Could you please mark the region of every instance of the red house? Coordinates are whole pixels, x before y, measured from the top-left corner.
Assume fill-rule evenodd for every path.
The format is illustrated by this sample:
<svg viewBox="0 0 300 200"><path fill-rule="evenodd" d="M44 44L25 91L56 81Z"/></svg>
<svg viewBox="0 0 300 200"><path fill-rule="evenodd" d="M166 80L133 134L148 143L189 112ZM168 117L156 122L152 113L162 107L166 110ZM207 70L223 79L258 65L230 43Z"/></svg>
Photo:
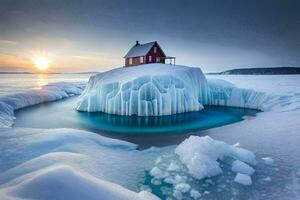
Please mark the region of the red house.
<svg viewBox="0 0 300 200"><path fill-rule="evenodd" d="M125 59L125 67L127 67L144 64L155 63L164 63L165 65L166 59L170 59L170 64L172 64L172 60L173 60L173 64L175 64L175 57L167 57L159 45L156 41L143 44L140 44L137 40L136 43L128 52L124 57Z"/></svg>

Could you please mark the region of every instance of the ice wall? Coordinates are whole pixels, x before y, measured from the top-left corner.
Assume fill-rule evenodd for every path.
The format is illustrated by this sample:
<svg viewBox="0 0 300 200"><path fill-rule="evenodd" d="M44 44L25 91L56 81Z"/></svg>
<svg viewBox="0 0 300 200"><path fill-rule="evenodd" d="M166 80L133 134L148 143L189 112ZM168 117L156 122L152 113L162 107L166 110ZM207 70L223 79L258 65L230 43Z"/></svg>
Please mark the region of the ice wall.
<svg viewBox="0 0 300 200"><path fill-rule="evenodd" d="M207 102L208 98L208 88L206 79L200 68L193 68L184 66L159 64L149 64L126 68L119 68L95 75L90 78L87 88L80 97L76 107L80 111L94 112L99 111L112 114L148 116L167 115L192 111L200 111L203 107L201 102Z"/></svg>

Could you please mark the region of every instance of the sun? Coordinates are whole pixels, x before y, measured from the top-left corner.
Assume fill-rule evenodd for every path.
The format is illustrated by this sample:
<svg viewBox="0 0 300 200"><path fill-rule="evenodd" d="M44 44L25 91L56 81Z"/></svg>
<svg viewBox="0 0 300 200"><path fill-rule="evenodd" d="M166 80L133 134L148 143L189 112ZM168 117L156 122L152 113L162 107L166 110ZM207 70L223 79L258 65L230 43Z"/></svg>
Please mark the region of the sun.
<svg viewBox="0 0 300 200"><path fill-rule="evenodd" d="M46 57L42 56L39 56L33 59L33 60L35 67L39 70L43 71L48 69L50 64L50 60Z"/></svg>

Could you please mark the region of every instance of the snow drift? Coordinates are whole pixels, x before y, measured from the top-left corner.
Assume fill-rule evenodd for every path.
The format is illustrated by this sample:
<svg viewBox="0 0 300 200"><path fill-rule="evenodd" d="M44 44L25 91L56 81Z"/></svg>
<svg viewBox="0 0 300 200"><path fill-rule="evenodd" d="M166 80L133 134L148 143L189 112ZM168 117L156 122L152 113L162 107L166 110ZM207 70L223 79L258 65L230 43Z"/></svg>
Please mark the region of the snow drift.
<svg viewBox="0 0 300 200"><path fill-rule="evenodd" d="M78 200L86 199L91 200L159 200L154 195L146 191L142 191L138 193L129 190L119 185L96 178L71 167L62 165L63 166L56 166L43 169L35 173L29 178L18 184L0 190L0 199L27 199L50 200L50 199L63 200L67 199Z"/></svg>
<svg viewBox="0 0 300 200"><path fill-rule="evenodd" d="M200 111L203 107L201 102L207 102L208 94L208 89L207 82L205 77L199 68L194 68L176 65L154 64L149 64L126 68L119 68L95 75L90 78L87 88L80 97L76 107L80 111L85 111L92 112L99 111L112 114L127 115L151 116L160 115L167 115L192 111Z"/></svg>
<svg viewBox="0 0 300 200"><path fill-rule="evenodd" d="M108 138L89 132L71 129L42 129L20 128L0 128L0 199L37 199L41 200L60 199L99 199L108 200L113 199L120 200L143 199L147 200L158 199L154 196L147 192L139 190L139 182L143 180L144 171L151 166L158 153L163 151L154 151L148 150L140 151L136 150L137 145L123 141Z"/></svg>

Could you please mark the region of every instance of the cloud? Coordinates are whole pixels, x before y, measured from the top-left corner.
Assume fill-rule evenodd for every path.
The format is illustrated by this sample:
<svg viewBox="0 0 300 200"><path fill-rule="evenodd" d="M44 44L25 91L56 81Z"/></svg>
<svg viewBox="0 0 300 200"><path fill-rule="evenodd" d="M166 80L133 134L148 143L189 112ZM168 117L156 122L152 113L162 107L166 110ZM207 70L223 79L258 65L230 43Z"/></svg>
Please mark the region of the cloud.
<svg viewBox="0 0 300 200"><path fill-rule="evenodd" d="M71 56L72 58L84 60L98 60L100 59L96 57L86 56Z"/></svg>
<svg viewBox="0 0 300 200"><path fill-rule="evenodd" d="M0 40L0 45L15 45L19 43L17 41L9 40Z"/></svg>
<svg viewBox="0 0 300 200"><path fill-rule="evenodd" d="M30 68L31 64L30 60L28 59L23 58L23 57L11 54L8 54L0 53L0 66L11 67L21 67Z"/></svg>

